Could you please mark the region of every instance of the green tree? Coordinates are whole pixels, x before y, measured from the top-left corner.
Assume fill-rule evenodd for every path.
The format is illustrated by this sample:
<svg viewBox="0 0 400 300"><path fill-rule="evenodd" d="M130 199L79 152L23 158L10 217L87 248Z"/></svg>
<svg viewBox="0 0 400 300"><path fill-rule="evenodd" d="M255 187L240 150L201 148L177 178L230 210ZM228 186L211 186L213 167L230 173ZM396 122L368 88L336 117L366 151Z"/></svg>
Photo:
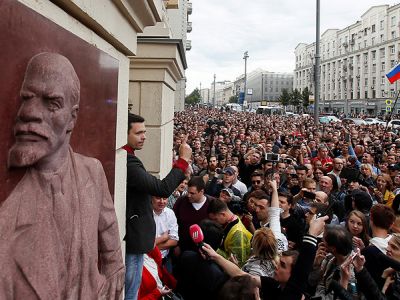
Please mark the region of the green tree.
<svg viewBox="0 0 400 300"><path fill-rule="evenodd" d="M299 111L299 107L301 103L302 97L301 93L299 92L297 88L291 93L290 102L290 104L295 108L297 112Z"/></svg>
<svg viewBox="0 0 400 300"><path fill-rule="evenodd" d="M229 98L229 103L238 103L238 95L234 95Z"/></svg>
<svg viewBox="0 0 400 300"><path fill-rule="evenodd" d="M195 88L189 95L185 97L185 103L191 105L193 105L199 103L201 101L201 97L200 92L198 88Z"/></svg>
<svg viewBox="0 0 400 300"><path fill-rule="evenodd" d="M302 104L305 109L307 109L309 105L309 97L311 93L310 92L307 86L304 90L303 88L302 95Z"/></svg>
<svg viewBox="0 0 400 300"><path fill-rule="evenodd" d="M286 108L290 103L290 99L291 99L290 95L287 89L282 89L282 92L279 98L279 102Z"/></svg>

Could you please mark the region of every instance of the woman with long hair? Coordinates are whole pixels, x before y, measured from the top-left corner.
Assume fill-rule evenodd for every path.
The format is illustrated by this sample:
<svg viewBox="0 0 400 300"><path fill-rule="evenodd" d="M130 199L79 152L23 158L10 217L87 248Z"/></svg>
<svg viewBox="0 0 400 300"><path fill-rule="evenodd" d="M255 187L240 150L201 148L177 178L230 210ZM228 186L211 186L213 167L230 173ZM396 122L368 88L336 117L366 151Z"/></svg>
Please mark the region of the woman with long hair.
<svg viewBox="0 0 400 300"><path fill-rule="evenodd" d="M249 274L261 276L273 277L274 272L276 268L276 265L279 261L279 254L277 246L277 241L271 229L263 227L255 231L252 242L253 255L249 258L242 268L242 270Z"/></svg>
<svg viewBox="0 0 400 300"><path fill-rule="evenodd" d="M345 227L351 234L353 238L353 242L354 248L358 248L361 250L368 246L370 237L368 233L369 232L369 228L366 216L362 212L358 210L354 210L349 213L345 223Z"/></svg>
<svg viewBox="0 0 400 300"><path fill-rule="evenodd" d="M392 207L393 201L395 197L394 193L392 192L393 184L390 176L386 174L382 174L377 176L376 183L376 187L374 190L374 195L376 200L380 203L382 203L390 207Z"/></svg>

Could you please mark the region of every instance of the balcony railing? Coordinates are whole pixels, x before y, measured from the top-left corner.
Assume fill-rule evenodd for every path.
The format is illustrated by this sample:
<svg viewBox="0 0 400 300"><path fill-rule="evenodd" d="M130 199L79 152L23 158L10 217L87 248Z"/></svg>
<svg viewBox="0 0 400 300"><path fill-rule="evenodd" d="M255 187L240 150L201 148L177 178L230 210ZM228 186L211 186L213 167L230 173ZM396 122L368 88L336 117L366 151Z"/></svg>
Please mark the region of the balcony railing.
<svg viewBox="0 0 400 300"><path fill-rule="evenodd" d="M166 9L178 9L179 7L179 0L164 0L164 2Z"/></svg>
<svg viewBox="0 0 400 300"><path fill-rule="evenodd" d="M191 50L192 46L191 45L191 40L186 40L186 49L187 51Z"/></svg>
<svg viewBox="0 0 400 300"><path fill-rule="evenodd" d="M187 31L189 34L192 30L192 22L187 22Z"/></svg>

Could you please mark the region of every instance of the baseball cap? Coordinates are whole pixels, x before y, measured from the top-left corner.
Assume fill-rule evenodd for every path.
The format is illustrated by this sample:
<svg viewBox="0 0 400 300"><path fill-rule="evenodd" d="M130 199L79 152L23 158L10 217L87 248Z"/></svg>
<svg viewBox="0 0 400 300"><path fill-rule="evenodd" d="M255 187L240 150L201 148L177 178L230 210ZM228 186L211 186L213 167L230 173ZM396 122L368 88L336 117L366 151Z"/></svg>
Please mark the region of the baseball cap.
<svg viewBox="0 0 400 300"><path fill-rule="evenodd" d="M225 168L222 172L223 174L227 173L231 175L235 174L235 170L231 167L229 167Z"/></svg>
<svg viewBox="0 0 400 300"><path fill-rule="evenodd" d="M233 189L227 188L225 188L220 191L222 192L226 192L230 197L234 196L234 194L232 190Z"/></svg>

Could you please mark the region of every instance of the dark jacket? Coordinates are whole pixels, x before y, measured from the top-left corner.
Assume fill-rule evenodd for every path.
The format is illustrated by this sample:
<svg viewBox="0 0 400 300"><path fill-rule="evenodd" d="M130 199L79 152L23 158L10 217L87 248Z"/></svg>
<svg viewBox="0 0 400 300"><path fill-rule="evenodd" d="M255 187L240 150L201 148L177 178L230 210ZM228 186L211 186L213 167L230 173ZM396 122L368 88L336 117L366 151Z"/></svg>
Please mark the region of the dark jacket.
<svg viewBox="0 0 400 300"><path fill-rule="evenodd" d="M241 179L242 182L248 187L252 186L251 185L251 174L256 170L263 170L262 165L261 163L254 165L251 164L247 165L246 166L245 161L243 157L242 157L239 162L238 169L239 167L239 175Z"/></svg>
<svg viewBox="0 0 400 300"><path fill-rule="evenodd" d="M387 298L379 289L376 283L373 279L365 267L359 272L355 272L355 275L357 283L357 287L359 291L363 294L366 300L386 300ZM330 285L330 289L334 291L336 298L342 300L353 299L352 294L341 286L336 280L332 280Z"/></svg>
<svg viewBox="0 0 400 300"><path fill-rule="evenodd" d="M180 259L180 266L178 269L178 285L177 290L185 299L194 300L209 300L218 299L217 295L220 289L229 278L219 266L214 261L203 259L198 252L190 251L184 251Z"/></svg>
<svg viewBox="0 0 400 300"><path fill-rule="evenodd" d="M176 188L185 178L184 172L179 168L173 168L163 180L158 179L147 172L139 158L133 155L128 153L127 160L127 180L126 203L126 234L124 239L126 242L126 253L133 254L143 254L148 252L154 248L155 235L156 229L151 201L151 196L165 197L169 197Z"/></svg>

